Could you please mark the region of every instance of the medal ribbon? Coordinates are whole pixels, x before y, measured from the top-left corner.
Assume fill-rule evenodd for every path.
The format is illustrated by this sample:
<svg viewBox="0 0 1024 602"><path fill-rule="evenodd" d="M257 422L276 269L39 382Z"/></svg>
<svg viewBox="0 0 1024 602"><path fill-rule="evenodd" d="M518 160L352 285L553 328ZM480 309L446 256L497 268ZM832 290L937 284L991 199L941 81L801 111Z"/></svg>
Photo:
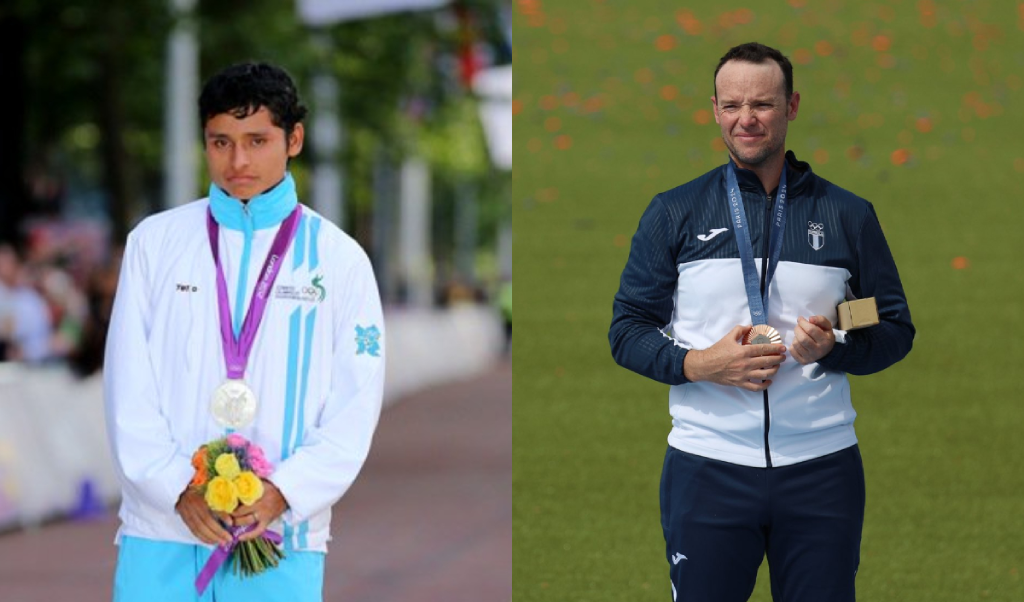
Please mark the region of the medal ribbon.
<svg viewBox="0 0 1024 602"><path fill-rule="evenodd" d="M282 223L274 239L262 268L238 338L233 332L225 277L219 257L218 241L219 227L211 212L208 208L207 225L210 244L217 273L217 291L221 336L228 378L239 379L243 377L255 338L264 314L271 290L282 265L284 254L294 238L301 213L301 206L297 205Z"/></svg>
<svg viewBox="0 0 1024 602"><path fill-rule="evenodd" d="M785 164L783 168L770 231L768 266L765 279L763 296L759 288L760 280L753 257L753 251L746 219L742 197L736 177L734 164L730 160L726 170L726 186L731 215L733 221L736 240L739 251L747 297L753 325L767 324L769 300L769 289L781 253L786 217L786 195L787 185Z"/></svg>

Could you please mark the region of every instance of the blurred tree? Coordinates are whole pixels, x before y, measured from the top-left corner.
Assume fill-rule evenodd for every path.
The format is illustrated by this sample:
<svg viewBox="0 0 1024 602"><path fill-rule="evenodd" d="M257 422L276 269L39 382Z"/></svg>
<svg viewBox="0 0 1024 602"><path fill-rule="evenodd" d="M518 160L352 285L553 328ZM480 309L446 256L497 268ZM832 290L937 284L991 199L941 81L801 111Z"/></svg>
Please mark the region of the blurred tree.
<svg viewBox="0 0 1024 602"><path fill-rule="evenodd" d="M282 2L278 0L219 0L215 2L198 0L196 15L199 25L200 53L200 72L203 80L231 64L250 60L272 62L286 69L290 74L301 82L316 58L308 30L299 22L294 2Z"/></svg>
<svg viewBox="0 0 1024 602"><path fill-rule="evenodd" d="M106 190L115 238L122 241L142 192L142 163L154 156L150 142L160 125L159 97L163 40L168 21L163 0L109 0L100 4L89 0L28 0L16 2L14 10L23 21L29 36L20 61L27 74L25 96L29 106L23 158L39 161L57 147L72 158L87 179L94 179Z"/></svg>
<svg viewBox="0 0 1024 602"><path fill-rule="evenodd" d="M350 141L342 158L346 168L349 220L358 239L365 240L371 231L369 220L374 209L375 189L373 176L382 160L395 164L411 154L425 157L433 170L435 232L433 238L435 257L443 263L452 263L454 236L452 225L455 199L464 189L472 190L480 207L480 242L492 244L504 203L503 193L489 185L495 177L488 160L474 100L463 80L466 51L478 52L476 65L504 59L507 42L499 25L501 3L491 0L472 0L436 12L404 14L340 24L330 29L331 45L327 63L342 84L341 109ZM440 265L437 274L451 274L451 266ZM463 21L474 29L468 37Z"/></svg>
<svg viewBox="0 0 1024 602"><path fill-rule="evenodd" d="M23 186L27 163L57 153L73 166L77 193L84 188L103 190L116 241L120 241L136 219L160 207L165 45L172 23L167 0L6 0L0 10L0 60L7 86L0 167L1 224L9 230L25 214L36 209ZM341 84L340 112L347 131L344 162L350 224L364 244L371 231L366 224L374 206L374 172L381 156L395 164L414 151L431 161L443 187L454 188L454 178L484 181L491 177L478 125L473 117L473 101L459 81L459 52L465 47L465 34L451 9L422 13L407 13L341 24L313 33L299 22L293 2L274 0L198 0L195 16L200 43L200 73L203 80L227 65L244 60L267 60L281 65L295 76L302 91L318 69L332 72ZM477 38L502 48L498 0L471 0L459 5L472 16ZM305 187L306 153L293 166L301 189ZM485 197L499 203L500 193Z"/></svg>
<svg viewBox="0 0 1024 602"><path fill-rule="evenodd" d="M28 43L24 15L17 5L9 4L0 9L0 74L3 74L6 93L0 97L0 105L3 117L0 121L0 174L0 241L13 241L17 235L16 227L26 210L27 196L22 179L26 146L25 125L26 108L25 101L27 84L24 63L24 57Z"/></svg>

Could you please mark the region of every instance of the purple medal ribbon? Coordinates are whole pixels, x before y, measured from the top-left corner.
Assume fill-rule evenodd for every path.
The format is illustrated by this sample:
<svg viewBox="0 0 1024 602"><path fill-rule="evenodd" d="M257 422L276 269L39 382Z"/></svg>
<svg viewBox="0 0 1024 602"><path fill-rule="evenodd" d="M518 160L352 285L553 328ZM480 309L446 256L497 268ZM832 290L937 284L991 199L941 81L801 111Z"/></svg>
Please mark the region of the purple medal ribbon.
<svg viewBox="0 0 1024 602"><path fill-rule="evenodd" d="M263 317L272 287L280 270L284 255L295 235L301 212L301 206L296 206L279 228L263 266L238 338L234 335L230 313L226 281L219 257L218 241L219 227L209 209L207 224L210 243L217 272L217 292L221 335L228 379L242 379L255 338Z"/></svg>
<svg viewBox="0 0 1024 602"><path fill-rule="evenodd" d="M194 583L198 594L202 595L217 571L231 555L238 543L238 538L256 528L257 524L253 523L247 526L231 528L232 540L228 545L218 545L207 561ZM280 534L268 530L261 536L277 545L281 544L283 540Z"/></svg>

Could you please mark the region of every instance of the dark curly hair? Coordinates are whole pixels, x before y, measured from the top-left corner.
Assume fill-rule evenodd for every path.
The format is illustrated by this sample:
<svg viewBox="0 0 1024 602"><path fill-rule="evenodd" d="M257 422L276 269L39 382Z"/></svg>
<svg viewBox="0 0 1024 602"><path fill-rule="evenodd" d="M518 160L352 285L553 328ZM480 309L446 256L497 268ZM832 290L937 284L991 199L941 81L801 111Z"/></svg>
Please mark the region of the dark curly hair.
<svg viewBox="0 0 1024 602"><path fill-rule="evenodd" d="M283 69L266 63L247 62L230 66L213 76L205 83L198 102L201 128L205 128L208 121L218 114L229 113L239 119L247 117L266 107L275 126L281 127L289 137L296 124L301 122L307 113L306 107L301 104L293 80Z"/></svg>

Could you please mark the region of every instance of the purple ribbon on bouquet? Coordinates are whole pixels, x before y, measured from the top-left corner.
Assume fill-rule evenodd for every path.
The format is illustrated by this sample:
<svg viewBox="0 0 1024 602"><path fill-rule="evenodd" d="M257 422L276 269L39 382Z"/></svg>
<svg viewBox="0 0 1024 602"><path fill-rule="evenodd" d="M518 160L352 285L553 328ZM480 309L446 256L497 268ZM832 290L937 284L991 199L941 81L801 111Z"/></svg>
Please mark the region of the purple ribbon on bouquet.
<svg viewBox="0 0 1024 602"><path fill-rule="evenodd" d="M232 540L228 545L218 545L206 563L195 582L197 592L201 596L217 571L230 556L239 543L238 538L256 528L257 522L243 527L234 527L230 529ZM279 546L283 540L280 534L273 531L267 530L260 536Z"/></svg>

